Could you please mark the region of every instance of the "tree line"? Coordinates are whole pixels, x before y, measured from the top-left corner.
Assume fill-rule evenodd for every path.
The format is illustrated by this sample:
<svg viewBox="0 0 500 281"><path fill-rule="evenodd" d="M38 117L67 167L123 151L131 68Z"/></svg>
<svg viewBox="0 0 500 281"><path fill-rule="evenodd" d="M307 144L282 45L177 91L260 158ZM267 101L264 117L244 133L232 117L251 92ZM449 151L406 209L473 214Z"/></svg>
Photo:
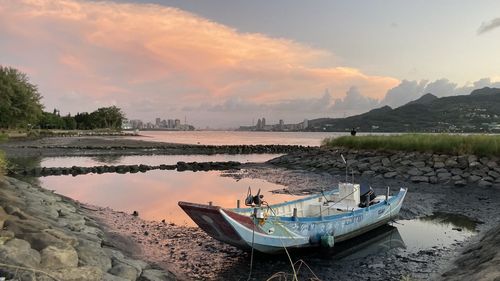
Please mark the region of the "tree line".
<svg viewBox="0 0 500 281"><path fill-rule="evenodd" d="M62 129L69 130L79 129L83 130L100 129L106 128L115 129L120 129L125 116L119 107L113 106L100 108L90 113L84 112L72 116L69 114L61 117L59 109L54 109L53 112L44 112L41 101L42 97L38 90L37 86L31 83L27 75L12 67L4 67L0 65L0 128L8 128L6 129L19 128Z"/></svg>

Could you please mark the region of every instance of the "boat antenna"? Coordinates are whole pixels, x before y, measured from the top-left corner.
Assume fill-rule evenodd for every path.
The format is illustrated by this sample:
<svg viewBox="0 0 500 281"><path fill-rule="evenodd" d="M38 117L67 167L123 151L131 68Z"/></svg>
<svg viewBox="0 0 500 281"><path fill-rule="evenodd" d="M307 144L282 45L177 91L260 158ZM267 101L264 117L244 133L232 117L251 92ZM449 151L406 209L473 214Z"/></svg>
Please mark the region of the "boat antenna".
<svg viewBox="0 0 500 281"><path fill-rule="evenodd" d="M346 160L343 155L342 153L341 156L341 157L343 161L346 166L346 184L348 181L348 165Z"/></svg>

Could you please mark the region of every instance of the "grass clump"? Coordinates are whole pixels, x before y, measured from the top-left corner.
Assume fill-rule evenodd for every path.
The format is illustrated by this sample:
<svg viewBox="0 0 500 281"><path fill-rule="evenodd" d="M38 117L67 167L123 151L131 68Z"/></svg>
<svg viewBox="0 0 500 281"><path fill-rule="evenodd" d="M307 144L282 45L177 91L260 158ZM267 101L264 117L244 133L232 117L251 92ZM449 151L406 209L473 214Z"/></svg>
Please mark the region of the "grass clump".
<svg viewBox="0 0 500 281"><path fill-rule="evenodd" d="M454 155L472 154L480 156L500 156L500 136L496 135L462 135L440 134L403 134L401 135L395 135L377 136L373 135L365 136L346 136L335 138L328 138L322 141L322 145L328 147L345 147L355 149L382 150L391 151L413 151L439 153Z"/></svg>
<svg viewBox="0 0 500 281"><path fill-rule="evenodd" d="M7 168L7 161L3 152L4 151L0 151L0 177L1 179L4 175Z"/></svg>

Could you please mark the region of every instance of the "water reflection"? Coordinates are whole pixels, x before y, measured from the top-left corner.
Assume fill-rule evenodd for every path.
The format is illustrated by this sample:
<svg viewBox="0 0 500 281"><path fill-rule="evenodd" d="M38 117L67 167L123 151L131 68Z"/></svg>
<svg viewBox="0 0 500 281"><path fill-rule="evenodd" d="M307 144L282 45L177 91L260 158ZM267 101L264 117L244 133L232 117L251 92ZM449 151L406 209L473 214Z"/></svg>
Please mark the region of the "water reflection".
<svg viewBox="0 0 500 281"><path fill-rule="evenodd" d="M66 177L56 176L39 178L41 186L80 201L101 206L108 206L116 210L130 212L137 210L142 218L153 220L165 220L179 224L195 225L191 220L177 205L177 201L186 201L204 203L211 201L216 205L227 207L236 207L236 202L239 198L242 202L249 186L256 190L260 188L265 196L265 200L271 203L275 203L300 198L296 196L281 194L274 194L269 191L284 188L282 186L257 179L249 179L245 178L237 181L229 177L221 177L218 171L204 172L184 172L156 170L141 174L89 174L76 177Z"/></svg>
<svg viewBox="0 0 500 281"><path fill-rule="evenodd" d="M124 156L105 155L90 157L48 157L41 159L37 159L42 167L70 167L74 166L89 167L103 165L136 165L140 164L149 165L158 165L162 164L171 165L175 164L179 161L190 162L214 162L219 161L223 162L228 161L237 161L242 163L255 162L264 162L279 156L282 154L254 154L240 155L216 154L214 155L146 155Z"/></svg>
<svg viewBox="0 0 500 281"><path fill-rule="evenodd" d="M122 160L123 156L119 155L98 155L90 158L97 163L112 165L118 165Z"/></svg>
<svg viewBox="0 0 500 281"><path fill-rule="evenodd" d="M441 212L438 212L430 216L422 218L422 220L427 221L433 221L431 222L442 224L449 227L464 229L468 231L475 231L478 223L480 222L473 220L465 215L457 214L453 214Z"/></svg>

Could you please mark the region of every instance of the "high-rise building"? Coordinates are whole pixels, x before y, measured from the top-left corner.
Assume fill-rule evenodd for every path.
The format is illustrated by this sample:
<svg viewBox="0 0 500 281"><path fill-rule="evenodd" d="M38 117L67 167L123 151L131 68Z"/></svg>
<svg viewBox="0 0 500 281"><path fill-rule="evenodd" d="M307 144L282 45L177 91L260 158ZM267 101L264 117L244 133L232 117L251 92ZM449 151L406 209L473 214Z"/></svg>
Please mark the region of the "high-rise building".
<svg viewBox="0 0 500 281"><path fill-rule="evenodd" d="M175 119L175 123L174 127L176 128L180 128L181 124L181 123L180 119Z"/></svg>
<svg viewBox="0 0 500 281"><path fill-rule="evenodd" d="M155 125L158 127L160 127L161 123L161 118L156 118L155 121Z"/></svg>
<svg viewBox="0 0 500 281"><path fill-rule="evenodd" d="M168 122L167 127L169 128L173 128L175 127L175 123L173 119L168 119Z"/></svg>
<svg viewBox="0 0 500 281"><path fill-rule="evenodd" d="M257 122L256 130L257 129L259 130L262 129L262 122L260 118L259 118Z"/></svg>
<svg viewBox="0 0 500 281"><path fill-rule="evenodd" d="M308 119L304 119L303 124L303 129L307 129L309 125L308 123Z"/></svg>
<svg viewBox="0 0 500 281"><path fill-rule="evenodd" d="M263 129L266 125L266 119L264 118L262 118L262 127Z"/></svg>

